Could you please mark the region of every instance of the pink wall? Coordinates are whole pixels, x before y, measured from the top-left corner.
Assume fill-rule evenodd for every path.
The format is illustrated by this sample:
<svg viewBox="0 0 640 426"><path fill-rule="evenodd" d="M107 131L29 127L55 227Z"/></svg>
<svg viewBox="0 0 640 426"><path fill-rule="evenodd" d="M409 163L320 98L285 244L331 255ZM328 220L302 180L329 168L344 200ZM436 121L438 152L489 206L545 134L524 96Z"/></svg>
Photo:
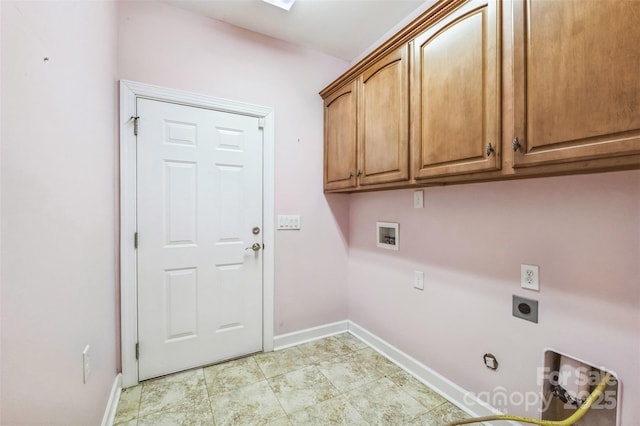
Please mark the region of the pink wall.
<svg viewBox="0 0 640 426"><path fill-rule="evenodd" d="M322 155L323 133L322 102L317 93L348 67L346 62L216 21L202 17L160 2L119 2L119 78L126 79L272 107L275 112L276 214L301 214L303 227L301 231L276 231L275 335L344 319L348 316L344 290L346 283L346 241L322 192ZM344 199L335 203L338 218L347 218L348 207Z"/></svg>
<svg viewBox="0 0 640 426"><path fill-rule="evenodd" d="M116 136L115 132L116 92L115 78L117 11L114 2L14 2L2 1L1 8L2 162L1 166L2 218L1 301L2 311L1 340L2 354L1 375L0 424L100 424L116 373L116 276L115 272L116 198ZM87 384L82 381L82 352L86 344L91 344L91 375Z"/></svg>
<svg viewBox="0 0 640 426"><path fill-rule="evenodd" d="M622 425L636 424L640 414L640 338L640 171L428 188L424 189L425 209L413 209L411 190L352 195L350 205L349 318L466 389L477 393L503 386L510 392L540 391L536 381L536 368L542 365L543 350L549 347L616 372L623 383L624 392ZM400 222L400 251L392 252L375 247L375 221ZM538 325L511 316L512 293L539 300L540 311ZM519 289L520 263L540 265L540 293ZM495 373L484 367L482 357L487 351L495 354L501 364ZM421 292L412 288L413 270L425 271L425 290ZM503 408L514 414L525 414L524 407L512 404ZM526 414L538 416L533 407Z"/></svg>
<svg viewBox="0 0 640 426"><path fill-rule="evenodd" d="M2 194L1 331L0 424L96 424L100 420L116 370L116 208L116 78L127 79L273 107L276 115L276 214L301 213L303 230L277 232L275 335L350 318L470 391L481 392L504 386L510 391L536 390L536 367L541 364L543 348L550 347L616 371L624 385L623 423L640 418L640 409L632 403L640 398L640 177L639 171L457 186L425 189L425 210L412 209L412 190L350 195L322 195L322 102L317 93L349 66L346 62L157 3L117 2L1 3ZM374 248L375 220L401 222L401 248L398 254ZM536 325L511 317L512 293L540 300L540 323ZM526 262L541 265L541 292L519 290L519 265ZM81 352L87 342L92 345L92 375L87 385L82 385ZM497 373L483 367L480 356L493 351L501 363ZM425 292L412 289L413 270L425 271ZM524 414L522 407L508 406L510 412Z"/></svg>

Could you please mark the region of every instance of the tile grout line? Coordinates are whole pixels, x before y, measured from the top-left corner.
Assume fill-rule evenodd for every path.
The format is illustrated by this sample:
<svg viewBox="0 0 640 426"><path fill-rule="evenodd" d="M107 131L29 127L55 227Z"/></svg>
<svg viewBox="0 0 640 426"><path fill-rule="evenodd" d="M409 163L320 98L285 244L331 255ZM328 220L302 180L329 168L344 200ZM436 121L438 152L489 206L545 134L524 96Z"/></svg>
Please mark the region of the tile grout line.
<svg viewBox="0 0 640 426"><path fill-rule="evenodd" d="M336 395L330 398L320 401L313 405L316 405L325 402L342 395L340 391L330 379L322 372L318 366L322 362L329 361L338 357L337 355L333 357L329 357L318 360L298 369L276 376L267 379L270 386L271 387L270 379L284 375L292 372L299 371L305 368L313 367L321 376L325 378L332 388L336 391ZM275 395L286 414L288 419L291 420L291 415L305 410L313 406L301 408L301 409L291 413L287 413L282 404L279 397ZM345 345L343 346L347 347L350 351L352 350ZM272 387L272 391L276 392ZM327 338L328 340L331 336Z"/></svg>
<svg viewBox="0 0 640 426"><path fill-rule="evenodd" d="M347 356L352 354L358 350L351 347L342 342L338 342L348 349L348 353L341 355L328 356L294 370L292 370L266 379L275 396L290 422L292 420L291 416L297 413L302 412L312 407L340 397L344 397L344 401L354 410L362 417L361 413L346 400L346 392L338 389L331 379L325 375L319 367L319 364L323 362L331 362L334 360L343 356ZM325 378L330 385L336 392L334 396L318 402L308 407L301 408L301 409L291 413L288 413L284 408L280 399L275 392L271 383L271 379L304 369L311 367L315 368L320 375ZM334 336L330 336L325 339L331 339Z"/></svg>
<svg viewBox="0 0 640 426"><path fill-rule="evenodd" d="M207 367L202 367L202 371L204 379L205 387L207 394L207 398L209 409L213 423L213 426L216 426L216 423L212 405L211 400L212 396L209 391L209 385L207 381L207 376L203 370Z"/></svg>
<svg viewBox="0 0 640 426"><path fill-rule="evenodd" d="M265 375L265 379L271 391L275 397L278 402L279 405L286 417L289 422L291 422L291 417L290 419L289 415L282 404L282 403L275 392L271 383L269 379ZM278 376L273 376L276 377Z"/></svg>
<svg viewBox="0 0 640 426"><path fill-rule="evenodd" d="M257 367L263 378L253 383L229 390L228 392L236 391L264 380L277 401L279 407L284 414L280 419L286 418L288 422L292 424L293 415L333 400L339 400L360 416L365 423L369 424L362 413L350 402L348 395L353 392L359 391L377 381L385 379L405 397L413 401L425 411L412 418L412 422L424 415L432 412L451 402L446 399L431 407L409 393L409 386L402 386L397 381L402 373L407 373L383 354L377 352L374 348L347 332L317 340L325 340L340 344L338 349L323 351L321 346L317 348L310 347L311 351L301 350L299 347L314 344L309 342L281 350L295 349L303 357L308 359L317 355L313 353L309 354L315 350L321 358L268 378L265 369L258 361L258 354L253 354L248 356ZM287 412L280 397L276 394L272 381L279 377L311 367L329 384L333 396L299 409L291 413ZM345 360L368 366L374 372L376 377L366 381L352 389L341 390L320 367L321 364L334 365L341 357ZM212 395L208 385L214 386L214 382L209 383L204 370L212 365L194 369L203 380L208 410L214 425L216 424L212 400L217 394ZM128 421L139 425L143 396L148 384L142 381L136 407L136 417ZM357 344L338 337L346 334L356 339L363 345ZM400 368L397 372L389 373L385 362ZM276 355L271 360L277 371L278 363ZM420 385L431 391L431 388L418 380ZM148 414L159 414L166 410L161 409ZM230 360L213 365L221 365L234 360ZM374 354L373 358L368 354L371 350ZM297 359L293 356L294 364ZM265 368L270 364L264 363Z"/></svg>

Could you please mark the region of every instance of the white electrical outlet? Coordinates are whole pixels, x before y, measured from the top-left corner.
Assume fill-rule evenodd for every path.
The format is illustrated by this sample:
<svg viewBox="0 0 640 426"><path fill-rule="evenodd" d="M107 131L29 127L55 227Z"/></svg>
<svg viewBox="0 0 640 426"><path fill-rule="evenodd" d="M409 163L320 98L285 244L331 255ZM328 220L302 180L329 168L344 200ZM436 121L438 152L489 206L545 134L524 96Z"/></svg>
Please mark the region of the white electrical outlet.
<svg viewBox="0 0 640 426"><path fill-rule="evenodd" d="M524 289L539 291L539 267L536 265L521 264L521 287Z"/></svg>
<svg viewBox="0 0 640 426"><path fill-rule="evenodd" d="M90 358L89 349L90 351L90 345L87 344L85 348L82 353L83 367L83 383L86 384L91 373Z"/></svg>
<svg viewBox="0 0 640 426"><path fill-rule="evenodd" d="M414 193L414 208L419 209L425 208L424 207L424 199L423 190L415 190Z"/></svg>
<svg viewBox="0 0 640 426"><path fill-rule="evenodd" d="M424 272L420 271L414 271L414 283L413 287L416 289L420 290L424 290Z"/></svg>

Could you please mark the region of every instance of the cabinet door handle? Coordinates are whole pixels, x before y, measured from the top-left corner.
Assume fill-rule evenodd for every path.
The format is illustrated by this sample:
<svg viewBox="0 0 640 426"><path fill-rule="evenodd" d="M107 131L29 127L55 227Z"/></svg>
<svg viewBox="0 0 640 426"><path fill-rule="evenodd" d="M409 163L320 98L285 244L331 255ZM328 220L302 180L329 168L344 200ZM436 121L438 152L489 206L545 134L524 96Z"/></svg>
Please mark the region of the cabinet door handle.
<svg viewBox="0 0 640 426"><path fill-rule="evenodd" d="M348 179L352 179L354 175L353 176L353 172L350 171L349 174Z"/></svg>
<svg viewBox="0 0 640 426"><path fill-rule="evenodd" d="M514 152L518 151L520 149L521 145L517 136L513 139L512 144L512 145Z"/></svg>
<svg viewBox="0 0 640 426"><path fill-rule="evenodd" d="M363 171L359 170L357 172L357 177L358 177L362 176L362 172Z"/></svg>
<svg viewBox="0 0 640 426"><path fill-rule="evenodd" d="M495 149L493 147L491 143L489 143L486 149L486 151L487 157L491 156L492 153L495 153Z"/></svg>

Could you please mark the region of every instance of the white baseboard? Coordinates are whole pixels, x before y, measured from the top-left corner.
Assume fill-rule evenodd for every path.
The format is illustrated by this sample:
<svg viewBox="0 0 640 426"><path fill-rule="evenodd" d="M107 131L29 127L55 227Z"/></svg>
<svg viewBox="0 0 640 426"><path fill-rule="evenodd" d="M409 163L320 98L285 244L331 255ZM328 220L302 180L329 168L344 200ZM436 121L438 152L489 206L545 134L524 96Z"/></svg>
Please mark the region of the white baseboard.
<svg viewBox="0 0 640 426"><path fill-rule="evenodd" d="M377 336L350 320L346 320L281 335L274 337L274 350L279 350L327 337L347 332L358 338L396 364L405 371L438 393L452 403L473 417L479 417L503 414L500 411L474 396L463 388ZM513 426L519 426L513 422L504 422Z"/></svg>
<svg viewBox="0 0 640 426"><path fill-rule="evenodd" d="M115 378L114 381L106 408L101 425L104 426L112 426L114 422L116 414L121 393L122 385L122 374L119 373Z"/></svg>
<svg viewBox="0 0 640 426"><path fill-rule="evenodd" d="M346 332L348 329L348 321L346 320L311 328L294 332L276 336L274 338L274 350L279 350L304 343L342 333Z"/></svg>
<svg viewBox="0 0 640 426"><path fill-rule="evenodd" d="M473 417L478 417L503 414L502 413L481 400L471 396L469 392L407 354L388 343L362 327L349 320L348 322L348 331L355 336L389 359L407 372ZM516 426L518 425L512 422L506 422Z"/></svg>

